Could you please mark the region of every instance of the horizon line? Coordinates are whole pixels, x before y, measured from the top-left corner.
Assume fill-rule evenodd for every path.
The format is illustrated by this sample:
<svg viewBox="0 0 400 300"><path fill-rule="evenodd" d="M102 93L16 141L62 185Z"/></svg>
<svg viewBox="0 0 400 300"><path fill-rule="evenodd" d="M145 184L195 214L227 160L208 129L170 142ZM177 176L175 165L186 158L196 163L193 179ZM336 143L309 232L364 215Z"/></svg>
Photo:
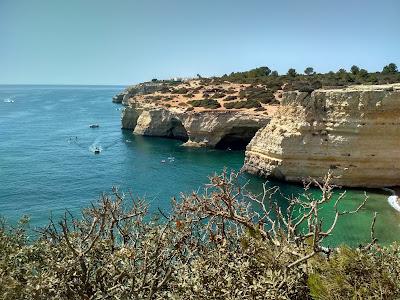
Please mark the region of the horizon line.
<svg viewBox="0 0 400 300"><path fill-rule="evenodd" d="M0 86L10 86L17 85L36 86L128 86L133 84L84 84L78 83L80 84L70 83L0 83Z"/></svg>

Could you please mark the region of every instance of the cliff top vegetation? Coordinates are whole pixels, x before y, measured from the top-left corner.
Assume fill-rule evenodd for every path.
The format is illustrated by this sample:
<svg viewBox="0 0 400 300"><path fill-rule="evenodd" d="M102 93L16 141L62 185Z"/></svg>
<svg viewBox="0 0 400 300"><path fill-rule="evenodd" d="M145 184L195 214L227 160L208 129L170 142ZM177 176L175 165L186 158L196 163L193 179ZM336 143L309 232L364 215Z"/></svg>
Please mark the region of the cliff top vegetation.
<svg viewBox="0 0 400 300"><path fill-rule="evenodd" d="M260 84L273 90L279 90L283 85L285 90L303 90L305 91L323 87L341 87L360 84L381 84L396 83L400 82L400 73L396 64L391 63L383 67L382 72L370 72L355 65L351 66L349 71L342 68L335 72L333 71L326 73L317 73L313 67L308 67L302 72L297 71L291 67L286 74L279 75L277 71L273 71L267 67L261 67L243 72L233 72L228 75L226 74L220 77L215 77L215 80L222 80L237 83Z"/></svg>
<svg viewBox="0 0 400 300"><path fill-rule="evenodd" d="M354 65L349 70L341 69L336 72L318 73L312 67L308 67L301 73L291 67L286 74L281 75L267 67L261 67L242 72L235 72L218 77L212 77L206 78L199 75L197 79L187 79L161 80L157 79L128 88L129 100L126 104L135 102L143 105L164 106L185 111L220 110L239 110L244 112L260 114L273 114L275 110L274 105L279 103L283 91L297 90L303 92L311 92L316 89L324 88L329 89L343 88L355 85L372 85L396 83L400 82L400 72L395 64L391 63L383 67L382 71L371 73L364 69ZM115 97L121 101L122 97Z"/></svg>

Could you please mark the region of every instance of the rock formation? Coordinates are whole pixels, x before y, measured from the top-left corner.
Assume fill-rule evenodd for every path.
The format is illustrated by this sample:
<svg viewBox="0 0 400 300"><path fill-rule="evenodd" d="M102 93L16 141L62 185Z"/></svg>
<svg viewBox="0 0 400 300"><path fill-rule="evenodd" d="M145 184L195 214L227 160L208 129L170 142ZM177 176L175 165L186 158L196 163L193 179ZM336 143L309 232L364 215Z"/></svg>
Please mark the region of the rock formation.
<svg viewBox="0 0 400 300"><path fill-rule="evenodd" d="M122 128L126 129L130 129L137 134L149 136L156 136L173 138L185 141L185 146L202 147L214 147L224 149L244 149L256 132L267 124L269 120L269 116L249 114L233 111L207 111L199 112L174 110L161 107L146 107L131 105L125 109L122 115Z"/></svg>
<svg viewBox="0 0 400 300"><path fill-rule="evenodd" d="M335 184L346 186L376 187L400 185L400 84L377 86L356 86L340 89L327 90L319 89L311 93L291 91L283 93L281 106L272 118L270 123L258 132L247 147L244 169L248 172L264 176L270 176L290 181L301 181L305 178L311 177L321 180L330 168L335 178Z"/></svg>
<svg viewBox="0 0 400 300"><path fill-rule="evenodd" d="M162 89L164 84L156 82L155 83L151 82L144 82L146 83L142 83L135 85L129 87L122 92L116 95L111 100L115 103L121 103L124 105L128 105L128 100L133 97L139 95L144 95L153 93Z"/></svg>
<svg viewBox="0 0 400 300"><path fill-rule="evenodd" d="M257 85L233 83L219 80L210 80L192 79L179 81L167 80L139 84L127 89L119 95L115 96L113 101L120 102L126 106L122 119L122 128L133 130L134 133L142 135L166 137L178 139L185 141L185 146L200 147L212 147L224 149L244 149L258 130L263 127L269 122L270 116L276 109L278 102L275 98L273 91L262 85Z"/></svg>

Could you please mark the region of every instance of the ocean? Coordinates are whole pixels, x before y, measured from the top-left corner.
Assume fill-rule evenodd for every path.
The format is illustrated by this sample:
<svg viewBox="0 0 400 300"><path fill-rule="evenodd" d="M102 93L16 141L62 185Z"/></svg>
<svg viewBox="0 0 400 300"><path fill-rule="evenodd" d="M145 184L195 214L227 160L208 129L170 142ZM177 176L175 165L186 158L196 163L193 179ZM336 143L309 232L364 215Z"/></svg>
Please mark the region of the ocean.
<svg viewBox="0 0 400 300"><path fill-rule="evenodd" d="M146 198L152 211L169 210L171 197L179 197L181 192L188 193L199 190L213 172L221 172L225 167L229 170L240 170L244 157L244 151L227 151L208 149L192 149L181 146L182 142L169 139L137 136L120 128L120 118L122 106L111 102L111 98L125 87L119 86L44 86L2 85L0 89L0 216L13 224L25 215L29 215L31 228L44 227L51 215L57 218L67 209L76 215L83 208L98 200L102 193L110 193L113 186L136 197ZM343 243L354 245L368 241L373 212L377 211L376 234L380 242L387 243L400 239L400 214L389 206L386 195L377 190L368 190L369 201L359 214L344 217L340 220L332 238L328 239L328 243L336 245ZM363 190L349 189L340 209L354 209L364 196ZM302 186L270 180L267 185L278 185L284 195L296 195L302 192ZM258 193L265 179L244 174L243 179L250 182L248 188ZM327 222L332 219L332 205L328 205L321 212ZM288 200L278 195L276 201L284 208ZM92 152L97 147L103 150L97 156ZM99 124L99 128L90 128L89 124ZM316 197L320 194L313 189L313 193Z"/></svg>

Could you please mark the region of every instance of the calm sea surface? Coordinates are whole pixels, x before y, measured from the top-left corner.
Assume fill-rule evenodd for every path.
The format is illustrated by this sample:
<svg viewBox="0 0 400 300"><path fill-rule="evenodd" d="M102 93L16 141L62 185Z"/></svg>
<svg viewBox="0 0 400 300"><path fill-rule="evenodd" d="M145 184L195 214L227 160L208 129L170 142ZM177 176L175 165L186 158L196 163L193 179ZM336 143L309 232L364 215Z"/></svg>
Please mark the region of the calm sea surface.
<svg viewBox="0 0 400 300"><path fill-rule="evenodd" d="M160 208L168 211L171 197L178 196L180 192L191 192L207 182L207 176L220 171L225 167L238 170L242 166L244 153L239 151L227 151L200 149L190 149L180 146L182 142L166 139L142 137L120 129L120 106L111 102L111 97L124 87L114 86L0 86L0 215L12 223L17 221L22 215L30 215L32 227L45 225L51 213L58 217L66 208L76 213L83 207L98 199L102 192L110 192L112 186L117 186L124 191L131 191L134 195L147 198L153 210ZM365 208L358 215L341 218L334 235L327 243L337 244L344 242L354 245L368 240L370 223L374 211L378 211L377 228L377 237L384 243L400 239L400 214L391 209L386 200L387 196L368 190L369 200ZM341 204L341 209L352 209L362 200L364 191L358 190L348 190L346 200ZM296 194L302 191L300 186L271 181L269 184L279 185L286 195ZM259 191L264 180L250 175L245 175L250 182L249 188L255 191ZM321 213L328 222L332 217L330 207L325 207ZM287 201L280 196L275 199L285 208ZM103 149L100 155L94 155L92 151L97 146ZM101 126L92 130L89 125L97 122ZM176 158L171 161L168 157Z"/></svg>

